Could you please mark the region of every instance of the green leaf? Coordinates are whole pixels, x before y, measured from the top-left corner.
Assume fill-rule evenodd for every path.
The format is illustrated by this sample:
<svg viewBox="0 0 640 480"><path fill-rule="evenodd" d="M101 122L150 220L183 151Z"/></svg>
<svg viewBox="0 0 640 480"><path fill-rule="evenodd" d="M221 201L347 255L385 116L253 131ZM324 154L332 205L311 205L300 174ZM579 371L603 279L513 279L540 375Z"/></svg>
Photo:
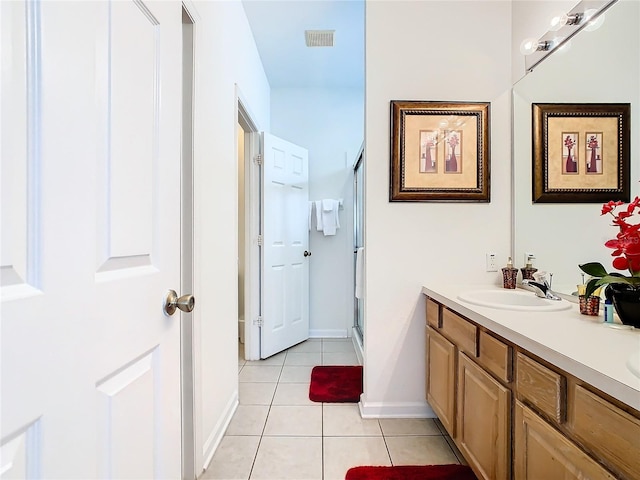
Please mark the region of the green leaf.
<svg viewBox="0 0 640 480"><path fill-rule="evenodd" d="M597 262L592 262L580 265L579 266L580 269L589 275L593 277L603 277L607 275L607 272L602 264Z"/></svg>
<svg viewBox="0 0 640 480"><path fill-rule="evenodd" d="M600 278L594 278L588 281L585 293L585 295L587 298L592 295L595 290L599 287L604 286L610 284L619 284L640 285L640 278L636 277L624 277L616 275L608 275L608 274Z"/></svg>
<svg viewBox="0 0 640 480"><path fill-rule="evenodd" d="M586 287L585 294L585 298L589 298L600 285L599 283L600 279L592 278L594 279L589 280Z"/></svg>

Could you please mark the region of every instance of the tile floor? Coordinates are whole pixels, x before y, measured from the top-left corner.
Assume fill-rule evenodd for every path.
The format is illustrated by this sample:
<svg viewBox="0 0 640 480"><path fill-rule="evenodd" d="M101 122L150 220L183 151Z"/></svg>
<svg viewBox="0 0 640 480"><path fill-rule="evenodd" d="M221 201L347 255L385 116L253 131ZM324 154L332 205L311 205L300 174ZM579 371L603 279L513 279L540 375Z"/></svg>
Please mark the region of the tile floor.
<svg viewBox="0 0 640 480"><path fill-rule="evenodd" d="M361 419L357 404L335 404L310 402L308 395L311 368L316 365L354 365L358 363L351 339L310 339L268 359L260 361L245 361L241 344L239 350L239 406L218 449L208 470L202 475L201 480L316 480L344 480L345 473L351 466L465 463L437 419Z"/></svg>

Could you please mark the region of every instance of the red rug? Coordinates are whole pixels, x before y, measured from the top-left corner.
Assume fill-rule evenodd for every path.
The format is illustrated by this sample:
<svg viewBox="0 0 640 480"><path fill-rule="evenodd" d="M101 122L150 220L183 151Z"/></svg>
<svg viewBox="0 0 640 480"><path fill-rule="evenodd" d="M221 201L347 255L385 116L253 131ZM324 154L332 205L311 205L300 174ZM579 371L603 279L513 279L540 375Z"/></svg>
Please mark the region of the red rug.
<svg viewBox="0 0 640 480"><path fill-rule="evenodd" d="M362 366L317 366L312 369L309 393L309 399L314 402L337 403L355 403L359 402L362 391L363 393Z"/></svg>
<svg viewBox="0 0 640 480"><path fill-rule="evenodd" d="M453 465L408 466L363 466L351 468L346 474L345 480L477 480L471 469L467 466L451 464Z"/></svg>

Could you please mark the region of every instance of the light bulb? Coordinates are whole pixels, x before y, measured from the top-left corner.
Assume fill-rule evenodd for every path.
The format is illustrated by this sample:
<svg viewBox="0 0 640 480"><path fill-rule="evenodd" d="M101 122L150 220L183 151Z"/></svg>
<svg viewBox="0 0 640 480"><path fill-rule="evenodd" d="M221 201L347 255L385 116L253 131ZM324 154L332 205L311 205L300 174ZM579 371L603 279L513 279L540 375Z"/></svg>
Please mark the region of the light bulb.
<svg viewBox="0 0 640 480"><path fill-rule="evenodd" d="M537 50L538 46L538 40L535 38L527 38L521 43L520 48L520 52L524 55L529 55L533 53Z"/></svg>
<svg viewBox="0 0 640 480"><path fill-rule="evenodd" d="M554 14L550 22L550 30L552 31L556 31L563 27L566 24L568 17L565 12L556 12L558 13Z"/></svg>
<svg viewBox="0 0 640 480"><path fill-rule="evenodd" d="M524 55L529 55L537 51L548 51L553 49L556 41L540 41L536 39L530 38L524 40L521 44L520 48L520 52Z"/></svg>

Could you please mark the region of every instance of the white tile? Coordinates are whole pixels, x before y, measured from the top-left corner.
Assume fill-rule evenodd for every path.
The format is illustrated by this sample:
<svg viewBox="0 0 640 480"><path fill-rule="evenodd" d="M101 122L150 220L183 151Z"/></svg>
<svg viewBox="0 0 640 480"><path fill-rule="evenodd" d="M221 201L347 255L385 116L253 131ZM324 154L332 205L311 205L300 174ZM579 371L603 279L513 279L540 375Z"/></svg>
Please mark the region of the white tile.
<svg viewBox="0 0 640 480"><path fill-rule="evenodd" d="M463 455L460 451L455 444L455 443L448 435L444 435L446 436L444 437L456 456L461 464L464 465L468 465Z"/></svg>
<svg viewBox="0 0 640 480"><path fill-rule="evenodd" d="M383 437L326 437L323 439L324 467L324 480L344 480L347 470L353 467L366 465L369 466L391 466L390 458Z"/></svg>
<svg viewBox="0 0 640 480"><path fill-rule="evenodd" d="M365 419L361 418L357 404L347 404L343 405L327 404L323 404L323 436L383 436L377 419Z"/></svg>
<svg viewBox="0 0 640 480"><path fill-rule="evenodd" d="M247 365L262 366L279 366L283 365L286 356L286 352L281 352L266 359L257 360L253 361L247 361L246 363Z"/></svg>
<svg viewBox="0 0 640 480"><path fill-rule="evenodd" d="M309 352L322 352L322 341L318 339L309 339L288 349L288 352L294 352L298 353Z"/></svg>
<svg viewBox="0 0 640 480"><path fill-rule="evenodd" d="M260 440L260 436L224 436L218 448L209 467L200 478L200 480L245 480L249 478Z"/></svg>
<svg viewBox="0 0 640 480"><path fill-rule="evenodd" d="M322 364L322 354L319 352L288 352L284 364L286 366L314 366Z"/></svg>
<svg viewBox="0 0 640 480"><path fill-rule="evenodd" d="M280 377L280 383L309 383L310 381L312 366L287 366L285 365L282 369L282 373Z"/></svg>
<svg viewBox="0 0 640 480"><path fill-rule="evenodd" d="M317 403L309 400L309 383L278 383L273 400L273 405L317 405Z"/></svg>
<svg viewBox="0 0 640 480"><path fill-rule="evenodd" d="M263 366L245 365L240 372L239 377L239 382L269 382L273 383L278 381L282 367L276 366Z"/></svg>
<svg viewBox="0 0 640 480"><path fill-rule="evenodd" d="M251 476L251 480L322 480L322 437L276 437L264 436L260 444Z"/></svg>
<svg viewBox="0 0 640 480"><path fill-rule="evenodd" d="M270 405L272 402L276 388L277 383L273 382L241 382L239 385L239 403L242 405Z"/></svg>
<svg viewBox="0 0 640 480"><path fill-rule="evenodd" d="M410 418L401 418L397 419L379 419L384 436L413 435L441 435L441 433L433 419L427 418L412 419Z"/></svg>
<svg viewBox="0 0 640 480"><path fill-rule="evenodd" d="M226 435L261 435L263 431L269 410L270 406L256 405L239 405L227 429Z"/></svg>
<svg viewBox="0 0 640 480"><path fill-rule="evenodd" d="M355 353L354 347L351 339L341 341L323 341L323 345L322 350L325 353Z"/></svg>
<svg viewBox="0 0 640 480"><path fill-rule="evenodd" d="M458 464L459 462L452 450L443 436L386 436L385 440L387 444L393 465L418 465L441 464Z"/></svg>
<svg viewBox="0 0 640 480"><path fill-rule="evenodd" d="M270 409L266 424L264 435L275 436L298 436L302 437L313 436L322 436L323 431L322 418L322 405L302 406L278 406L274 405Z"/></svg>
<svg viewBox="0 0 640 480"><path fill-rule="evenodd" d="M355 352L350 353L340 352L328 352L323 354L323 365L358 365L359 363Z"/></svg>

